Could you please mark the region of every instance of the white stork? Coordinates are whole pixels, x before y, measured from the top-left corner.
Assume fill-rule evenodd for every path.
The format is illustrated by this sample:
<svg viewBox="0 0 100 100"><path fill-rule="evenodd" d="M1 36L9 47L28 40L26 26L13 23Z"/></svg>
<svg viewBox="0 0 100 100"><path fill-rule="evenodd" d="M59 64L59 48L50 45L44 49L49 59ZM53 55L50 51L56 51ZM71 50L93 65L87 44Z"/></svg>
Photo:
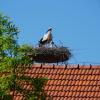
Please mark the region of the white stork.
<svg viewBox="0 0 100 100"><path fill-rule="evenodd" d="M49 28L46 33L47 34L43 34L45 35L40 39L39 44L40 47L46 44L49 44L52 40L52 33L51 35L52 28Z"/></svg>

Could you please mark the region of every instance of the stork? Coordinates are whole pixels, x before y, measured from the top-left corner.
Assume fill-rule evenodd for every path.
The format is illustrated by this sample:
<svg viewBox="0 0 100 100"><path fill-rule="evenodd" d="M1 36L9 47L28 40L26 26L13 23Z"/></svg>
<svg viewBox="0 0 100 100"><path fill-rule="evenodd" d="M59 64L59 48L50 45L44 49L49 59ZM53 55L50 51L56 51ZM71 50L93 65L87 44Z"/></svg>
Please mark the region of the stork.
<svg viewBox="0 0 100 100"><path fill-rule="evenodd" d="M51 31L52 33L52 28L49 28L46 33L47 34L43 34L45 35L40 39L39 43L39 47L44 46L42 45L49 44L52 40L52 36Z"/></svg>

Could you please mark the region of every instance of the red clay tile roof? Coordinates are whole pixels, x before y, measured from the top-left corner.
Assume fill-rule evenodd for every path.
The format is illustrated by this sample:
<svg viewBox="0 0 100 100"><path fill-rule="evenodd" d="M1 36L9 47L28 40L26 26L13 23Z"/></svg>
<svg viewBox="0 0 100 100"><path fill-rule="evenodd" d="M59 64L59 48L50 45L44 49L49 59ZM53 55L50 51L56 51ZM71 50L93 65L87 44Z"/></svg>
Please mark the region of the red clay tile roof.
<svg viewBox="0 0 100 100"><path fill-rule="evenodd" d="M30 69L27 69L26 71L26 75L34 78L39 77L45 77L49 79L45 87L45 92L46 92L48 97L50 97L50 99L48 100L100 100L100 66L83 66L69 65L65 67L66 66L60 66L44 65L41 68L41 65L32 65L34 66ZM14 99L15 100L22 100L22 95L21 97L19 93L19 96L15 96ZM31 86L26 86L24 87L28 88Z"/></svg>

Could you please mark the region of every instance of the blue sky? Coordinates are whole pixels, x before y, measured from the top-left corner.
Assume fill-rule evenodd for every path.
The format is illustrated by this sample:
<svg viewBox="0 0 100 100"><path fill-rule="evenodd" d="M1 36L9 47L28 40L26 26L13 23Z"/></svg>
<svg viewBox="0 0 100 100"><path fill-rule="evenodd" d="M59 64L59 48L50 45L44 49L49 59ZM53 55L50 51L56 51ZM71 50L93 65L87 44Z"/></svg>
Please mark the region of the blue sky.
<svg viewBox="0 0 100 100"><path fill-rule="evenodd" d="M61 45L61 41L62 42L64 46L68 47L72 50L73 56L69 63L85 63L100 64L100 44L99 46L100 40L100 0L0 0L0 12L4 13L4 15L10 16L12 21L19 27L21 31L19 37L19 43L22 44L26 44L37 45L38 43L38 41L51 25L52 29L53 27L53 32L54 42L57 44Z"/></svg>

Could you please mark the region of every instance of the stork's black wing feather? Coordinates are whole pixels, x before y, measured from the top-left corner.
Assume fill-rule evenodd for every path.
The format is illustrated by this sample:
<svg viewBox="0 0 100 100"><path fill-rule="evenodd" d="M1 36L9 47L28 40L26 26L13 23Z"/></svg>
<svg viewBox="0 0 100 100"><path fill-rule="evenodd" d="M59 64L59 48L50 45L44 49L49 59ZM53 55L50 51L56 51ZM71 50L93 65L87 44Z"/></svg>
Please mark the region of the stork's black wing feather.
<svg viewBox="0 0 100 100"><path fill-rule="evenodd" d="M39 42L39 44L45 45L44 44L48 41L46 40L42 41L43 39L42 37Z"/></svg>

